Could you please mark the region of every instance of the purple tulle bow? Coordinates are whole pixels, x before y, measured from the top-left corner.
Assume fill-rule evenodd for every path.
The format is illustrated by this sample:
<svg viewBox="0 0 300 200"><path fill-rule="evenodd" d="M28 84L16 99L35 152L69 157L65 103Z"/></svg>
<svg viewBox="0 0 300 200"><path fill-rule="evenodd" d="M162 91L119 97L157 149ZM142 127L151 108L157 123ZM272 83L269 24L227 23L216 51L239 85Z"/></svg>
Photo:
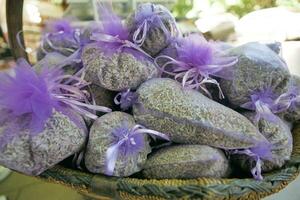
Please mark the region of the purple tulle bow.
<svg viewBox="0 0 300 200"><path fill-rule="evenodd" d="M35 133L43 128L43 125L46 121L52 114L52 108L58 103L52 99L48 91L47 84L44 75L40 76L33 72L33 71L27 62L23 60L18 60L17 65L14 70L12 75L5 72L0 72L0 106L2 118L9 118L25 116L31 120L28 125L34 134Z"/></svg>
<svg viewBox="0 0 300 200"><path fill-rule="evenodd" d="M122 52L127 52L139 59L147 58L152 59L152 57L141 49L139 46L130 41L129 31L126 26L124 26L121 19L115 14L110 6L105 6L101 3L97 3L99 15L101 16L102 26L101 28L93 32L90 38L91 40L96 41L106 55L111 55L117 51Z"/></svg>
<svg viewBox="0 0 300 200"><path fill-rule="evenodd" d="M256 164L255 163L255 167L252 168L251 171L252 176L257 180L263 180L263 178L261 174L262 159L267 160L271 160L273 157L271 150L271 144L269 143L263 143L261 144L260 144L255 147L247 149L235 150L229 150L229 154L236 154L245 155L254 160Z"/></svg>
<svg viewBox="0 0 300 200"><path fill-rule="evenodd" d="M18 134L23 130L29 130L32 137L33 136L41 132L44 128L46 122L52 115L54 110L61 112L67 115L72 115L70 109L84 116L94 119L98 117L93 113L96 111L107 112L111 112L111 109L105 107L93 105L89 102L87 93L84 89L89 83L75 76L68 75L64 75L61 70L54 68L50 70L48 68L44 68L40 74L35 72L25 59L19 59L15 68L13 76L4 72L0 73L0 109L1 115L0 119L1 125L7 123L12 127L5 127L6 129L0 140L0 147L2 147L10 141L13 137ZM74 117L70 117L71 121Z"/></svg>
<svg viewBox="0 0 300 200"><path fill-rule="evenodd" d="M135 92L131 92L129 88L128 90L121 92L116 95L114 99L114 102L116 105L120 105L121 108L124 112L124 110L128 110L134 103L136 103L138 97L136 93Z"/></svg>
<svg viewBox="0 0 300 200"><path fill-rule="evenodd" d="M164 14L168 14L170 18L173 18L172 15L167 9L163 11L155 11L155 6L157 5L151 4L150 3L148 7L144 6L142 10L135 15L135 23L137 24L137 28L134 32L133 37L133 41L136 45L141 46L142 46L147 36L147 33L151 27L160 27L168 40L173 37L177 37L179 34L179 30L176 25L176 23L175 22L173 27L172 25L169 32L166 26L163 22L161 18L162 16L160 15Z"/></svg>
<svg viewBox="0 0 300 200"><path fill-rule="evenodd" d="M46 22L46 25L44 31L46 33L56 33L61 32L65 34L66 35L72 34L74 30L72 26L71 25L71 21L67 19L58 19L54 20L51 20Z"/></svg>
<svg viewBox="0 0 300 200"><path fill-rule="evenodd" d="M262 118L268 121L273 122L277 122L278 118L275 114L283 111L287 109L287 107L282 105L281 105L283 101L279 101L278 97L274 94L272 89L269 86L268 88L261 90L256 91L254 92L250 95L251 101L248 102L241 105L241 107L246 109L255 111L256 113L255 117L254 119L256 123ZM283 99L284 95L283 96L282 94L281 99Z"/></svg>
<svg viewBox="0 0 300 200"><path fill-rule="evenodd" d="M211 95L206 86L207 83L215 84L219 90L219 97L224 98L222 91L218 82L215 78L216 77L227 79L231 79L233 75L231 70L229 68L238 62L237 57L232 57L226 56L216 49L213 48L213 45L206 41L204 37L194 34L192 34L187 37L182 39L179 39L177 49L177 58L172 58L172 57L163 55L159 56L155 59L155 63L159 66L159 59L167 59L168 61L159 67L161 71L174 77L178 81L182 82L183 87L194 89L198 90L199 89L203 90L207 95L211 97ZM173 67L167 67L171 65Z"/></svg>
<svg viewBox="0 0 300 200"><path fill-rule="evenodd" d="M162 133L153 130L147 129L144 127L140 125L136 125L132 128L129 128L127 124L123 124L121 127L117 128L113 131L113 135L116 139L116 140L113 145L108 148L106 152L106 170L105 174L110 176L114 175L113 174L118 156L124 156L125 158L129 156L135 156L144 149L145 145L144 140L144 134L149 134L150 136L157 137L161 138L168 141L170 140L168 136Z"/></svg>

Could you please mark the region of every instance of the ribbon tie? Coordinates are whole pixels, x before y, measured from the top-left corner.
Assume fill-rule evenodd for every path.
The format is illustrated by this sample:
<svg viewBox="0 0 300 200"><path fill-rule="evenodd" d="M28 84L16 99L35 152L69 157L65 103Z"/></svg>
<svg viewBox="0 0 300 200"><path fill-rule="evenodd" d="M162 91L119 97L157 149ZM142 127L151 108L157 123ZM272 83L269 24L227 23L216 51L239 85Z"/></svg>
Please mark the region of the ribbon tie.
<svg viewBox="0 0 300 200"><path fill-rule="evenodd" d="M114 103L117 105L121 105L120 106L122 110L128 110L135 102L136 104L137 98L137 96L135 92L131 92L129 88L128 90L121 92L116 95L114 99Z"/></svg>
<svg viewBox="0 0 300 200"><path fill-rule="evenodd" d="M118 50L121 51L122 49L123 48L128 47L126 48L131 48L135 50L136 50L152 60L152 57L139 47L139 46L128 40L123 40L121 39L117 36L113 36L108 34L102 33L93 33L90 38L92 40L99 42L109 43L114 44L119 44L119 46Z"/></svg>
<svg viewBox="0 0 300 200"><path fill-rule="evenodd" d="M163 139L168 141L170 140L168 136L162 133L153 130L147 129L144 127L140 125L136 125L132 128L129 128L127 124L123 124L120 128L115 129L114 133L113 134L117 139L114 144L107 149L106 154L106 175L112 176L114 171L117 159L119 155L126 156L124 157L131 156L135 156L140 152L142 151L145 145L144 142L144 135L142 134L148 134L151 136L155 137L159 137Z"/></svg>
<svg viewBox="0 0 300 200"><path fill-rule="evenodd" d="M162 21L162 20L159 15L164 13L161 11L157 11L159 12L154 12L151 16L144 19L142 23L140 24L136 30L133 35L133 42L140 47L141 46L143 45L146 39L147 35L147 33L152 25L161 27L164 33L168 40L172 37L176 37L178 32L176 31L174 27L171 26L171 28L170 33L167 29L166 26Z"/></svg>
<svg viewBox="0 0 300 200"><path fill-rule="evenodd" d="M256 114L254 119L257 124L261 118L271 122L276 122L279 118L274 114L282 112L288 109L296 98L291 97L290 93L285 93L276 98L276 96L273 92L271 88L267 88L265 89L253 92L250 96L250 101L245 103L241 105L241 107L249 110L253 110L257 113Z"/></svg>
<svg viewBox="0 0 300 200"><path fill-rule="evenodd" d="M293 111L297 109L297 108L300 104L300 90L298 87L292 86L288 91L288 92L282 94L277 98L276 103L278 110L278 112L280 112L284 111L288 109L290 109Z"/></svg>
<svg viewBox="0 0 300 200"><path fill-rule="evenodd" d="M211 77L211 75L218 76L218 73L224 69L233 65L237 63L237 59L232 57L231 59L226 59L225 63L219 64L211 64L207 65L197 66L191 63L186 63L182 61L177 60L169 56L162 55L155 58L154 62L161 72L161 73L165 73L174 77L174 79L182 83L182 86L186 88L199 90L200 89L204 91L210 98L212 98L211 94L208 90L205 84L208 83L215 84L219 91L219 98L224 98L224 95L219 84L217 80ZM166 59L169 60L161 66L159 66L159 59ZM167 69L168 65L170 67Z"/></svg>

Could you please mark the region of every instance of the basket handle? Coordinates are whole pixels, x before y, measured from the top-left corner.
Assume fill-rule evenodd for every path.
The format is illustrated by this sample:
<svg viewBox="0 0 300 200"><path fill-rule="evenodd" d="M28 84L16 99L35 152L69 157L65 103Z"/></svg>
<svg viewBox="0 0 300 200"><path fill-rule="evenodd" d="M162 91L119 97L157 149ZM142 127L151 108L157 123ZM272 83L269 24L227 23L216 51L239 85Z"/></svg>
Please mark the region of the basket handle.
<svg viewBox="0 0 300 200"><path fill-rule="evenodd" d="M27 54L21 47L18 41L17 36L18 32L19 32L23 30L23 6L24 0L7 0L6 3L6 15L8 34L8 38L10 47L13 55L15 59L22 57L28 59ZM19 38L22 46L23 45L25 47L23 34L19 34L20 36Z"/></svg>

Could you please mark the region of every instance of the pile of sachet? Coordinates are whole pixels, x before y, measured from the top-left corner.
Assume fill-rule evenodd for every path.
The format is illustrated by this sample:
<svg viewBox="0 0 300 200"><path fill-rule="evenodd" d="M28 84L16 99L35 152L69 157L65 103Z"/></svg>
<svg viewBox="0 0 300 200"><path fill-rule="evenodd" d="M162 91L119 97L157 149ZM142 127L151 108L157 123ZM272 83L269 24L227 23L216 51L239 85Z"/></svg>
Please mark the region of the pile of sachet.
<svg viewBox="0 0 300 200"><path fill-rule="evenodd" d="M247 43L236 47L220 42L208 41L200 34L182 35L171 13L163 6L149 3L141 4L124 22L115 14L110 6L99 3L98 8L101 21L92 23L86 27L74 27L70 21L63 19L47 23L38 52L39 63L31 67L26 60L20 58L12 70L0 72L0 164L17 171L31 175L38 175L67 158L71 157L73 166L93 173L119 177L126 177L139 173L135 177L160 179L165 178L187 178L210 177L217 178L234 177L237 173L244 177L251 176L258 180L263 179L262 174L282 167L290 158L293 147L292 126L300 117L300 78L290 74L288 67L280 55L280 44L275 42L267 44L256 42Z"/></svg>

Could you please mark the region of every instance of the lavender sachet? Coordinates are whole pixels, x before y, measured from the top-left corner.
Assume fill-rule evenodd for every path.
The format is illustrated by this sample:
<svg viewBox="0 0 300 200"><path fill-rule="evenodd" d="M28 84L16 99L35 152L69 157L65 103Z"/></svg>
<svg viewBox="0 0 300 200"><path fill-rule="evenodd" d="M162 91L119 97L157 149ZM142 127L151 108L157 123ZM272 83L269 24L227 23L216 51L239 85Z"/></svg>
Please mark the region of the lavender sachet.
<svg viewBox="0 0 300 200"><path fill-rule="evenodd" d="M112 9L99 4L99 10L102 22L100 29L92 33L91 39L95 42L86 46L82 55L82 59L85 69L85 79L108 90L116 91L120 91L132 88L136 88L143 82L157 75L157 70L150 55L145 52L137 45L130 40L129 31L125 25L123 25L121 19L113 13Z"/></svg>
<svg viewBox="0 0 300 200"><path fill-rule="evenodd" d="M90 172L104 174L110 176L124 177L129 176L139 171L141 171L144 166L147 159L147 155L151 152L151 148L149 144L150 140L149 136L157 136L167 140L170 139L165 135L153 130L147 129L144 127L135 123L134 118L129 114L121 112L114 112L103 115L95 121L91 128L89 139L85 154L85 165Z"/></svg>
<svg viewBox="0 0 300 200"><path fill-rule="evenodd" d="M180 32L177 26L175 19L172 15L168 9L161 5L157 4L148 3L144 3L139 5L135 11L128 17L126 23L130 31L131 36L135 44L136 44L152 56L156 56L161 50L168 46L172 38L180 35Z"/></svg>
<svg viewBox="0 0 300 200"><path fill-rule="evenodd" d="M149 178L161 179L174 178L188 179L195 178L203 177L210 178L225 178L229 176L231 171L230 165L228 160L222 150L214 148L209 146L203 145L174 145L162 148L150 155L148 159L142 172L144 177Z"/></svg>
<svg viewBox="0 0 300 200"><path fill-rule="evenodd" d="M86 83L76 77L65 75L59 70L51 70L46 68L39 73L35 72L31 66L23 59L20 59L15 67L10 74L4 72L0 73L0 111L1 115L0 120L0 164L11 169L30 175L38 175L53 166L67 157L81 150L85 142L87 135L87 129L82 116L94 118L97 118L92 111L96 110L110 113L110 109L104 107L92 105L86 99L85 92L80 90ZM71 82L68 84L64 83L67 81Z"/></svg>
<svg viewBox="0 0 300 200"><path fill-rule="evenodd" d="M233 71L233 75L232 79L223 79L220 81L220 85L225 96L233 106L238 107L246 103L251 101L251 95L256 95L253 94L266 89L270 89L277 95L281 95L287 91L288 85L290 78L290 73L285 63L280 56L268 47L262 44L255 42L251 42L227 50L226 53L227 55L234 56L238 57L238 62L232 67Z"/></svg>
<svg viewBox="0 0 300 200"><path fill-rule="evenodd" d="M42 36L41 43L37 56L39 61L38 66L40 67L41 63L52 62L52 57L57 57L55 64L50 66L59 68L63 68L67 73L72 74L81 74L83 70L81 56L84 46L91 42L90 38L91 32L96 29L92 27L95 23L91 23L89 26L83 27L74 27L69 19L63 19L59 20L52 20L47 23Z"/></svg>
<svg viewBox="0 0 300 200"><path fill-rule="evenodd" d="M265 138L249 120L237 112L210 99L195 90L183 88L177 81L166 78L156 78L143 83L136 92L137 96L137 101L133 105L133 112L136 122L148 128L159 131L168 135L171 141L182 144L200 144L207 145L223 149L234 149L255 147L258 143L268 143Z"/></svg>
<svg viewBox="0 0 300 200"><path fill-rule="evenodd" d="M258 123L255 122L255 114L252 112L247 112L243 114L245 116L254 123L256 123L260 131L266 138L271 144L269 147L271 152L270 158L262 159L262 172L268 172L281 167L289 160L292 152L293 146L292 134L289 127L283 120L278 117L275 121L269 121L265 119L260 119Z"/></svg>
<svg viewBox="0 0 300 200"><path fill-rule="evenodd" d="M57 52L63 54L61 55L69 56L78 48L77 44L75 40L74 35L75 28L71 25L71 21L67 19L61 19L59 20L52 20L47 22L42 36L41 44L39 50L37 54L38 60L40 60L48 53L53 52Z"/></svg>

